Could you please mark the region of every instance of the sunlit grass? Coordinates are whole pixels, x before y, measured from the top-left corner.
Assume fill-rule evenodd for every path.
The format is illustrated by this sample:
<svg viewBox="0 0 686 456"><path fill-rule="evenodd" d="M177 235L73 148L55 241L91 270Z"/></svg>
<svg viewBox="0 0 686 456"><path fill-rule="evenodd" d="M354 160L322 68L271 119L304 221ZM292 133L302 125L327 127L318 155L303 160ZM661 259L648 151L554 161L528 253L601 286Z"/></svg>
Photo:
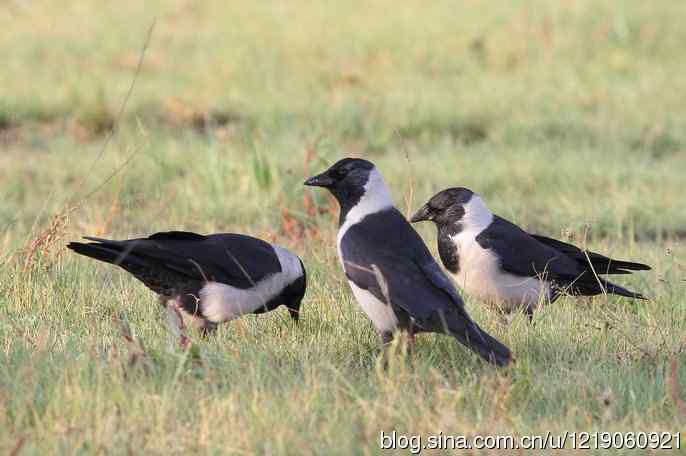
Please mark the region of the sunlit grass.
<svg viewBox="0 0 686 456"><path fill-rule="evenodd" d="M0 451L22 454L97 453L377 454L380 430L419 434L488 434L561 432L566 430L677 431L685 424L674 391L686 392L686 276L684 183L686 131L682 6L681 2L557 2L493 3L474 0L466 3L349 2L345 3L127 2L12 3L0 12L0 48L5 50L0 82ZM438 190L459 184L480 192L494 211L540 234L572 236L577 243L613 256L652 264L654 270L619 281L653 299L642 303L608 296L589 300L564 299L537 315L533 326L520 316L508 327L475 300L465 297L475 320L511 347L518 361L506 371L488 367L447 337L421 335L415 355L393 357L388 372L378 368L378 338L350 294L335 254L336 210L328 196L302 187L303 180L346 154L372 159L387 179L400 208L417 207ZM165 326L165 315L150 292L123 271L68 254L64 243L84 235L124 238L170 229L243 232L284 244L302 255L309 274L301 324L295 327L282 311L225 325L209 340L196 339L193 352L182 352ZM136 86L114 139L102 149L132 79L143 42L154 17L156 24ZM435 234L430 226L417 227L434 251ZM131 327L135 343L121 336L122 320ZM669 362L677 359L676 385Z"/></svg>

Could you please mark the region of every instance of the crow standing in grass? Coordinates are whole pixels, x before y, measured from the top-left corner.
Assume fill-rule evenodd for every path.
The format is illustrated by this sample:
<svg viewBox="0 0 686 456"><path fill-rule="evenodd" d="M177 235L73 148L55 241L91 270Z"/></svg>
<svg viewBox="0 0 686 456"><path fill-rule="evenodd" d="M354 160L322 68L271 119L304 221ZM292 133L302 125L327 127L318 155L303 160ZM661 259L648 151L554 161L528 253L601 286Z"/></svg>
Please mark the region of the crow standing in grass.
<svg viewBox="0 0 686 456"><path fill-rule="evenodd" d="M170 310L179 311L184 320L189 320L205 332L213 331L218 323L232 320L249 313L260 313L273 310L281 305L286 306L293 320L298 321L300 305L306 290L306 272L301 260L291 252L283 248L249 236L237 234L224 234L202 235L189 232L172 231L154 234L147 238L118 241L86 237L91 243L72 242L67 247L77 253L122 267L160 296L161 303Z"/></svg>
<svg viewBox="0 0 686 456"><path fill-rule="evenodd" d="M639 263L615 260L594 252L584 251L572 245L543 236L529 234L514 224L492 213L478 195L465 188L451 188L442 191L432 197L411 219L412 223L427 220L434 222L438 231L438 249L443 264L455 277L460 287L470 294L483 300L496 305L498 309L506 313L523 308L530 318L541 299L553 302L562 294L589 296L607 293L638 299L645 299L642 295L610 282L599 276L611 274L629 274L633 271L650 270L649 266Z"/></svg>
<svg viewBox="0 0 686 456"><path fill-rule="evenodd" d="M483 330L470 318L459 295L449 279L434 260L420 237L396 208L381 175L372 163L365 160L348 158L338 162L326 171L307 180L304 185L326 187L337 199L341 207L338 237L338 250L342 265L356 299L381 335L384 343L390 342L396 330L437 332L449 334L488 361L497 365L507 365L511 360L510 350Z"/></svg>

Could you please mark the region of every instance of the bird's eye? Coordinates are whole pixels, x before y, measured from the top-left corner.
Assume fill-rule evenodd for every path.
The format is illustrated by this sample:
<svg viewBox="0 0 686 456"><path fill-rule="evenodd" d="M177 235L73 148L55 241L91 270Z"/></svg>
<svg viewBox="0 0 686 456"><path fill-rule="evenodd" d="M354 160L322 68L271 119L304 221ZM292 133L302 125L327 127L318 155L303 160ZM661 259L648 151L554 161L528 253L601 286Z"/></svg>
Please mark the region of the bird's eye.
<svg viewBox="0 0 686 456"><path fill-rule="evenodd" d="M332 169L329 174L333 178L339 180L345 177L347 173L347 171L343 169Z"/></svg>

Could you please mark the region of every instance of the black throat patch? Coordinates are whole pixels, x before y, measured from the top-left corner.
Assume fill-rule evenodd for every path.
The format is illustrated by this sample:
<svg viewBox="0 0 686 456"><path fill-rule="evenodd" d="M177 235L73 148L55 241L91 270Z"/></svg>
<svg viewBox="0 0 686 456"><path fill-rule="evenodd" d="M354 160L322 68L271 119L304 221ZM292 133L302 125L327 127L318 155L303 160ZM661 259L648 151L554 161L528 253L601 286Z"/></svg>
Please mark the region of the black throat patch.
<svg viewBox="0 0 686 456"><path fill-rule="evenodd" d="M449 225L442 225L438 227L438 247L439 255L443 264L447 270L454 274L458 273L460 269L459 258L459 252L457 247L451 236L454 236L461 232L463 228L461 223L456 223Z"/></svg>
<svg viewBox="0 0 686 456"><path fill-rule="evenodd" d="M332 193L338 201L340 206L339 223L339 227L343 225L348 212L357 205L365 193L364 187L350 187L348 188L336 188L331 190Z"/></svg>

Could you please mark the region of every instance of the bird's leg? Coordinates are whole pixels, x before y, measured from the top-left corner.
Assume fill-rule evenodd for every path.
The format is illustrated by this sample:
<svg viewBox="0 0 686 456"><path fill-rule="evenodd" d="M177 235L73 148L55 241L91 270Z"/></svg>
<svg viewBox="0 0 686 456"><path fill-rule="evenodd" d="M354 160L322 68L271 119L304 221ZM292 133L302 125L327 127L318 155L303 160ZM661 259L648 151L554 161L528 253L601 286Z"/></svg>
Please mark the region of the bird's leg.
<svg viewBox="0 0 686 456"><path fill-rule="evenodd" d="M496 313L498 317L498 322L501 326L506 327L509 325L510 321L508 317L511 313L512 309L508 302L497 299L488 299L485 303L488 307Z"/></svg>
<svg viewBox="0 0 686 456"><path fill-rule="evenodd" d="M167 311L169 324L172 331L179 339L179 344L181 348L185 350L190 346L191 342L186 333L186 326L182 312L183 310L179 296L174 297L176 298L168 299L167 297L165 305Z"/></svg>
<svg viewBox="0 0 686 456"><path fill-rule="evenodd" d="M384 348L388 347L392 342L394 337L392 332L390 332L386 331L381 333L382 344Z"/></svg>
<svg viewBox="0 0 686 456"><path fill-rule="evenodd" d="M189 293L178 295L175 301L175 305L180 314L183 318L185 327L191 326L197 329L201 337L207 337L211 335L216 331L217 323L209 321L202 315L200 305L200 299L195 294ZM189 311L189 306L192 310L192 312Z"/></svg>
<svg viewBox="0 0 686 456"><path fill-rule="evenodd" d="M501 325L505 327L509 326L510 322L510 318L511 312L507 309L502 306L496 306L495 309L498 315L498 320Z"/></svg>
<svg viewBox="0 0 686 456"><path fill-rule="evenodd" d="M202 337L207 337L211 336L215 332L217 328L217 324L208 320L203 320L203 321L199 327L199 331Z"/></svg>
<svg viewBox="0 0 686 456"><path fill-rule="evenodd" d="M408 334L408 352L413 355L414 355L415 351L415 336L414 325L411 323L409 327Z"/></svg>
<svg viewBox="0 0 686 456"><path fill-rule="evenodd" d="M382 367L384 370L388 370L389 358L390 354L389 351L394 337L393 332L387 331L381 332L382 346Z"/></svg>

